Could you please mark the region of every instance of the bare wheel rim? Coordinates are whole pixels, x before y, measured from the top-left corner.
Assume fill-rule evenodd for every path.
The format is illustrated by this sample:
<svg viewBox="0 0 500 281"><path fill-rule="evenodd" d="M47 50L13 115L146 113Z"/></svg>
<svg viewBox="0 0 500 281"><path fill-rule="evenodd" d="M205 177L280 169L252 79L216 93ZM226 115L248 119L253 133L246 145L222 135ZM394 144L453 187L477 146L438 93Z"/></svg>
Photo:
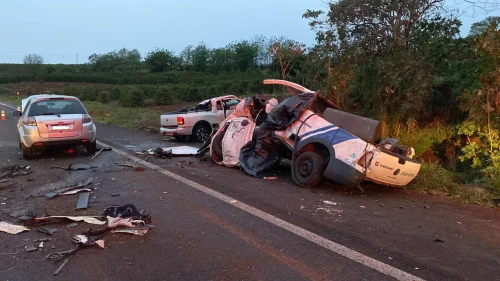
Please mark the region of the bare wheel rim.
<svg viewBox="0 0 500 281"><path fill-rule="evenodd" d="M202 141L206 141L208 139L209 133L207 129L208 128L203 127L199 127L196 133L198 140Z"/></svg>

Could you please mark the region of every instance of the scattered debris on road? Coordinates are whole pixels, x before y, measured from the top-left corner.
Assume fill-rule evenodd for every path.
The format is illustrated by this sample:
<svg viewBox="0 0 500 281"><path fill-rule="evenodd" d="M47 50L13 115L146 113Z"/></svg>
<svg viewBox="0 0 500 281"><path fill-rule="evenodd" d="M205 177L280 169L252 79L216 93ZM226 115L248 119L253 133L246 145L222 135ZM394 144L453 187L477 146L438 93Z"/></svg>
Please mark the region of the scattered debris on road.
<svg viewBox="0 0 500 281"><path fill-rule="evenodd" d="M59 230L55 228L40 227L38 229L37 227L37 231L48 235L52 235Z"/></svg>
<svg viewBox="0 0 500 281"><path fill-rule="evenodd" d="M72 239L73 242L79 246L92 246L96 245L100 247L100 248L104 248L104 241L102 240L95 240L94 238L90 238L85 235L79 234L81 235L75 235Z"/></svg>
<svg viewBox="0 0 500 281"><path fill-rule="evenodd" d="M102 225L106 224L106 221L102 221L97 218L101 218L102 217L90 216L49 216L47 217L43 217L30 219L25 221L25 226L34 226L42 224L46 224L60 222L66 220L78 221L82 221L91 224Z"/></svg>
<svg viewBox="0 0 500 281"><path fill-rule="evenodd" d="M26 227L18 225L15 225L4 221L0 221L0 231L5 232L11 234L16 234L20 233L24 231L29 231L30 229Z"/></svg>
<svg viewBox="0 0 500 281"><path fill-rule="evenodd" d="M26 247L25 248L25 252L28 252L37 251L39 248L35 246L31 245L30 245Z"/></svg>
<svg viewBox="0 0 500 281"><path fill-rule="evenodd" d="M110 151L112 150L111 147L104 147L100 149L91 159L92 160L98 156L102 151Z"/></svg>
<svg viewBox="0 0 500 281"><path fill-rule="evenodd" d="M90 169L96 170L95 169L99 166L91 166L87 164L71 164L67 167L64 167L55 165L51 166L51 170L52 169L56 168L65 170L70 171L91 170Z"/></svg>
<svg viewBox="0 0 500 281"><path fill-rule="evenodd" d="M77 201L76 208L74 209L78 210L80 209L84 209L88 208L90 192L84 192L86 193L81 193Z"/></svg>
<svg viewBox="0 0 500 281"><path fill-rule="evenodd" d="M57 261L61 259L65 256L67 256L73 253L79 249L80 249L78 246L77 247L69 250L60 251L52 254L49 254L44 258L51 261Z"/></svg>
<svg viewBox="0 0 500 281"><path fill-rule="evenodd" d="M75 222L76 223L71 223L66 225L66 228L74 228L78 226L79 224Z"/></svg>
<svg viewBox="0 0 500 281"><path fill-rule="evenodd" d="M153 227L149 225L146 226L142 227L129 228L123 229L114 229L110 232L113 233L127 233L139 236L143 236L148 233L148 231Z"/></svg>
<svg viewBox="0 0 500 281"><path fill-rule="evenodd" d="M19 176L20 175L26 175L31 173L32 171L30 166L25 166L15 165L11 165L13 166L8 166L3 168L4 173L2 174L0 174L0 179L2 178Z"/></svg>
<svg viewBox="0 0 500 281"><path fill-rule="evenodd" d="M44 195L46 196L44 197L52 198L57 196L62 195L67 192L78 188L83 188L91 184L93 180L93 178L92 177L85 180L75 184L71 185L67 187L64 187L48 193Z"/></svg>
<svg viewBox="0 0 500 281"><path fill-rule="evenodd" d="M69 260L70 259L65 259L58 269L52 274L55 275L56 275L60 273L60 272L68 262Z"/></svg>
<svg viewBox="0 0 500 281"><path fill-rule="evenodd" d="M440 238L436 238L435 237L434 242L442 242L440 243L444 242L444 239Z"/></svg>
<svg viewBox="0 0 500 281"><path fill-rule="evenodd" d="M118 166L127 167L133 168L136 171L145 171L145 168L142 166L130 164L118 164Z"/></svg>

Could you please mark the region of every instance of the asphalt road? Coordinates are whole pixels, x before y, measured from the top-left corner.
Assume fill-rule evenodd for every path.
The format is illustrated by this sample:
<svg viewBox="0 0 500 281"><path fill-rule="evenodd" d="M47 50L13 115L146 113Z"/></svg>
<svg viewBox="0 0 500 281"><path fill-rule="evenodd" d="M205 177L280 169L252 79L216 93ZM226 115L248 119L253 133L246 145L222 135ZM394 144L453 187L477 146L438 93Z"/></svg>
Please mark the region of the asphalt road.
<svg viewBox="0 0 500 281"><path fill-rule="evenodd" d="M25 252L25 246L40 244L34 240L49 236L35 231L25 232L15 235L0 233L0 280L305 280L500 280L500 223L498 211L490 208L460 205L445 198L372 185L365 186L366 192L349 191L328 182L316 189L302 189L293 184L289 174L289 166L284 163L278 180L272 181L253 178L238 169L225 168L191 157L145 160L134 152L151 148L193 144L172 142L157 134L126 130L103 124L98 124L98 140L113 147L113 151L103 152L93 160L78 149L72 154L59 149L45 152L35 160L25 161L20 158L16 128L17 118L12 116L12 108L0 105L8 120L0 123L0 165L30 165L34 173L9 179L17 183L14 187L0 191L0 221L17 222L10 214L16 211L30 211L38 216L51 215L101 215L106 206L132 203L152 216L155 228L145 236L114 233L104 236L106 248L88 247L74 254L57 277L52 274L61 265L43 259L47 254L72 248L71 237L94 226L81 222L77 228L67 228L65 223L49 225L59 229L43 247L34 252ZM75 211L77 194L50 199L35 196L54 188L51 184L63 181L76 181L90 177L94 178L89 210ZM96 171L68 171L49 168L53 165L65 166L77 163L96 165ZM147 167L143 172L121 167L115 163L129 163Z"/></svg>

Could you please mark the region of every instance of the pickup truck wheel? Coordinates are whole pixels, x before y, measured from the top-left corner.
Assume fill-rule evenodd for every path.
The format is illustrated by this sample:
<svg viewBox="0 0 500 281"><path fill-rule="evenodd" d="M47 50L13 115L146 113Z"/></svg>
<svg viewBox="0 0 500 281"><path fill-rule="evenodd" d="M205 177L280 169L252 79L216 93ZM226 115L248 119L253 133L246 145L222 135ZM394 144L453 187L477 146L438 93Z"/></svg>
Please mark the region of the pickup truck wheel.
<svg viewBox="0 0 500 281"><path fill-rule="evenodd" d="M34 152L34 148L32 147L27 147L22 143L21 142L22 154L24 159L29 160L33 158Z"/></svg>
<svg viewBox="0 0 500 281"><path fill-rule="evenodd" d="M323 158L318 154L314 152L304 152L298 156L293 164L293 170L295 179L299 184L311 187L318 185L322 178L323 173L325 168L325 164Z"/></svg>
<svg viewBox="0 0 500 281"><path fill-rule="evenodd" d="M200 143L202 143L206 141L210 136L212 129L209 125L205 124L200 124L196 125L193 131L193 136L196 141Z"/></svg>

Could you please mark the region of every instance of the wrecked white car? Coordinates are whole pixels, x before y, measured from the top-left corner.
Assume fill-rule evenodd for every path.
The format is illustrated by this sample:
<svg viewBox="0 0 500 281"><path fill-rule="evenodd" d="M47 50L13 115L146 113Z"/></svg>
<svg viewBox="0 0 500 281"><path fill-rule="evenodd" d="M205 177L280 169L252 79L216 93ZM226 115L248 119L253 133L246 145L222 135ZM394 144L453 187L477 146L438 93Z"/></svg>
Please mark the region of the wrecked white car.
<svg viewBox="0 0 500 281"><path fill-rule="evenodd" d="M380 123L377 121L340 111L319 94L297 84L282 80L265 80L264 84L280 84L288 87L296 94L288 98L268 112L266 118L258 128L249 113L254 105L248 102L233 113L212 139L210 153L215 162L228 166L240 165L248 174L258 177L271 176L283 157L292 159L292 177L297 184L304 186L315 186L325 177L346 186L357 186L364 180L390 186L405 186L419 173L420 165L414 158L413 148L402 145L395 139L382 139Z"/></svg>

